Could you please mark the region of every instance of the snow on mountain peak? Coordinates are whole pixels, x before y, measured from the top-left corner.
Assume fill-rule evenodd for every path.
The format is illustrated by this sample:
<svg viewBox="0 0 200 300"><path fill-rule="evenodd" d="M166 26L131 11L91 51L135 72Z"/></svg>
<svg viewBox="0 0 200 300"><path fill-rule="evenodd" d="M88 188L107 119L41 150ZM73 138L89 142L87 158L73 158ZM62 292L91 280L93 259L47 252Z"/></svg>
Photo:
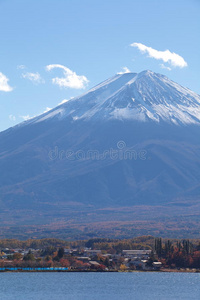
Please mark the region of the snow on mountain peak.
<svg viewBox="0 0 200 300"><path fill-rule="evenodd" d="M179 85L163 75L155 73L149 70L146 70L139 73L130 73L118 74L108 79L94 87L84 94L78 97L71 99L67 102L40 116L35 118L31 122L38 122L45 121L54 117L61 119L69 117L75 121L82 120L98 119L103 120L116 119L127 120L136 120L142 122L154 121L158 123L161 121L178 125L183 124L200 124L200 96L190 90Z"/></svg>

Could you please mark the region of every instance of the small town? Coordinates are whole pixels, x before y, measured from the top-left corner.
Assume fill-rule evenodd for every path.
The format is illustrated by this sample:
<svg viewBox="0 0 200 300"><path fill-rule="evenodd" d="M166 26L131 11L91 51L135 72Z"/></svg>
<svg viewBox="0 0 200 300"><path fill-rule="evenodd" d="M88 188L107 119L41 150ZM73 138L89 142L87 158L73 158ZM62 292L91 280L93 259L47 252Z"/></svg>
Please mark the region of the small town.
<svg viewBox="0 0 200 300"><path fill-rule="evenodd" d="M146 240L142 237L144 241L140 243L133 240L126 240L92 239L85 242L79 241L73 243L69 243L68 246L56 247L61 242L53 239L54 247L51 239L40 240L34 245L38 247L26 247L23 248L3 247L6 242L0 243L0 272L19 271L58 271L62 272L69 271L76 272L74 271L87 272L101 271L118 272L139 271L192 272L200 272L200 244L195 245L188 240L178 241L174 242L169 240L164 241L160 238L146 237ZM42 246L44 240L47 246ZM144 249L133 249L138 247ZM154 243L152 247L148 245ZM146 249L143 245L147 244Z"/></svg>

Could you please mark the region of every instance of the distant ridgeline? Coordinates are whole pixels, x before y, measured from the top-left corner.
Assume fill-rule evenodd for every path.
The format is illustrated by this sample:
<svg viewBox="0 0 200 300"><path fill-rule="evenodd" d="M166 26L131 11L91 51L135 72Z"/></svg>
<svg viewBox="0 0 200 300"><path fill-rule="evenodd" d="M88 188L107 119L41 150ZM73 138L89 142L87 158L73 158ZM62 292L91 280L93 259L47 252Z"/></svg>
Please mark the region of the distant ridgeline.
<svg viewBox="0 0 200 300"><path fill-rule="evenodd" d="M184 239L168 239L156 238L152 236L140 236L135 238L127 239L121 239L99 238L94 238L87 240L68 241L54 238L36 239L29 239L24 241L15 239L0 239L0 251L6 248L11 249L45 249L49 247L53 249L62 248L60 247L69 248L80 248L85 247L93 249L97 249L97 248L102 250L111 249L111 248L117 251L128 250L141 249L145 249L154 250L159 252L162 247L166 247L166 242L169 243L170 241L170 246L176 247L177 243L184 246L189 244L185 243L188 241L195 247L199 247L200 243L200 239L192 239L188 240Z"/></svg>

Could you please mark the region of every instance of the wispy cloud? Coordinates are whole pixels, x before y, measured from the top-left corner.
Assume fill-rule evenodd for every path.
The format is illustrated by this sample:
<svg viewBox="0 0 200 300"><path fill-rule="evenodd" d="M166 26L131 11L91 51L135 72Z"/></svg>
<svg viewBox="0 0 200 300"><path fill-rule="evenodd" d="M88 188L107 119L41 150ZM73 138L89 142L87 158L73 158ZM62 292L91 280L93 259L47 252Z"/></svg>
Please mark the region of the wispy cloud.
<svg viewBox="0 0 200 300"><path fill-rule="evenodd" d="M182 68L187 66L187 62L184 59L184 58L177 54L168 50L162 51L157 50L150 47L145 46L144 44L138 43L132 43L130 46L138 48L142 53L146 53L150 56L149 57L155 58L155 59L164 61L165 63L169 63L170 65L174 67L178 67Z"/></svg>
<svg viewBox="0 0 200 300"><path fill-rule="evenodd" d="M53 70L51 69L59 68L63 70L63 73L64 77L58 78L60 77L56 77L52 79L52 83L57 85L61 87L79 89L84 89L88 83L89 82L87 78L85 76L81 75L81 76L76 74L75 72L64 66L59 64L52 64L47 66L46 65L46 70L49 71Z"/></svg>
<svg viewBox="0 0 200 300"><path fill-rule="evenodd" d="M163 64L160 64L160 67L163 69L167 69L169 71L173 70L169 67Z"/></svg>
<svg viewBox="0 0 200 300"><path fill-rule="evenodd" d="M15 116L11 114L10 116L9 114L9 118L11 121L15 121L16 119L16 117Z"/></svg>
<svg viewBox="0 0 200 300"><path fill-rule="evenodd" d="M19 65L18 64L17 69L25 69L27 67L24 65Z"/></svg>
<svg viewBox="0 0 200 300"><path fill-rule="evenodd" d="M122 69L123 71L117 73L117 74L121 74L130 73L131 72L127 67L123 67Z"/></svg>
<svg viewBox="0 0 200 300"><path fill-rule="evenodd" d="M4 74L0 72L0 91L9 92L13 90L13 88L8 84L9 80Z"/></svg>
<svg viewBox="0 0 200 300"><path fill-rule="evenodd" d="M31 81L34 83L38 84L40 83L44 83L44 80L38 72L34 73L28 72L25 73L24 74L23 72L22 77Z"/></svg>

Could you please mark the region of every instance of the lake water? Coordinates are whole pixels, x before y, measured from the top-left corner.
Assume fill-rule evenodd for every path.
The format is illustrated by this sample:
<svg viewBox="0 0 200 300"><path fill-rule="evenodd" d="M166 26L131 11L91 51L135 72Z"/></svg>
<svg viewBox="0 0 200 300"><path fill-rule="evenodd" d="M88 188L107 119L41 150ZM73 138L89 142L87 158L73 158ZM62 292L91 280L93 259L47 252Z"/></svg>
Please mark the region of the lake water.
<svg viewBox="0 0 200 300"><path fill-rule="evenodd" d="M190 273L149 273L136 272L132 273L0 273L0 300L58 300L89 300L112 299L116 300L127 299L141 300L174 299L188 299L200 299L200 274Z"/></svg>

